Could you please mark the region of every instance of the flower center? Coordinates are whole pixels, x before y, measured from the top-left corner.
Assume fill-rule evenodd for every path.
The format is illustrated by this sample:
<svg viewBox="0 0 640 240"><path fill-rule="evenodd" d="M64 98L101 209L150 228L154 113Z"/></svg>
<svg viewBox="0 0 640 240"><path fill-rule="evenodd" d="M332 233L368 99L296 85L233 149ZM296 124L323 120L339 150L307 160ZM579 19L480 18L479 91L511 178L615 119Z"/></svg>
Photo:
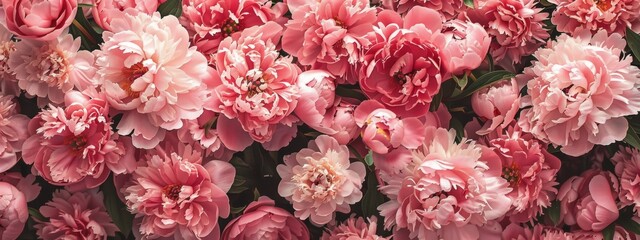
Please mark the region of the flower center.
<svg viewBox="0 0 640 240"><path fill-rule="evenodd" d="M52 49L48 49L46 53L38 56L34 63L38 65L40 70L39 77L43 81L47 83L51 87L56 87L62 89L68 79L67 68L68 62L64 55L60 52Z"/></svg>
<svg viewBox="0 0 640 240"><path fill-rule="evenodd" d="M519 170L518 166L513 163L511 166L503 167L502 176L505 179L509 182L510 182L511 186L515 186L519 183L521 179Z"/></svg>
<svg viewBox="0 0 640 240"><path fill-rule="evenodd" d="M123 72L125 76L125 79L119 82L118 85L125 91L126 91L129 97L135 98L139 97L140 93L135 91L131 89L131 86L136 79L144 75L148 70L148 68L143 66L142 62L139 62L135 64L128 68L123 69Z"/></svg>
<svg viewBox="0 0 640 240"><path fill-rule="evenodd" d="M610 9L612 6L611 0L595 0L594 2L598 8L602 11L606 11Z"/></svg>
<svg viewBox="0 0 640 240"><path fill-rule="evenodd" d="M335 25L340 27L343 28L344 28L344 22L340 20L336 17L333 18L333 19L335 23Z"/></svg>
<svg viewBox="0 0 640 240"><path fill-rule="evenodd" d="M11 72L7 63L9 59L9 56L11 52L15 51L15 44L11 41L6 41L2 43L0 43L0 74L8 73L12 73Z"/></svg>
<svg viewBox="0 0 640 240"><path fill-rule="evenodd" d="M163 186L162 192L166 197L170 199L175 201L179 199L179 193L180 195L182 185L175 184L171 184L164 187Z"/></svg>
<svg viewBox="0 0 640 240"><path fill-rule="evenodd" d="M331 164L325 158L322 162L314 164L306 164L302 166L303 168L302 172L293 176L292 180L298 183L299 189L301 190L302 194L314 199L333 199L337 193L341 181L341 177L336 172Z"/></svg>
<svg viewBox="0 0 640 240"><path fill-rule="evenodd" d="M223 24L221 30L224 37L230 36L233 33L238 31L239 29L239 23L235 21L232 19L227 19Z"/></svg>
<svg viewBox="0 0 640 240"><path fill-rule="evenodd" d="M66 140L66 144L67 144L75 151L80 151L85 148L86 144L87 145L87 139L81 136L76 136Z"/></svg>
<svg viewBox="0 0 640 240"><path fill-rule="evenodd" d="M561 90L568 96L574 98L579 94L583 94L587 92L587 89L584 88L580 86L572 85L568 87L567 87Z"/></svg>
<svg viewBox="0 0 640 240"><path fill-rule="evenodd" d="M251 97L268 89L268 75L264 74L258 70L251 70L245 77L242 81L240 88L250 97Z"/></svg>

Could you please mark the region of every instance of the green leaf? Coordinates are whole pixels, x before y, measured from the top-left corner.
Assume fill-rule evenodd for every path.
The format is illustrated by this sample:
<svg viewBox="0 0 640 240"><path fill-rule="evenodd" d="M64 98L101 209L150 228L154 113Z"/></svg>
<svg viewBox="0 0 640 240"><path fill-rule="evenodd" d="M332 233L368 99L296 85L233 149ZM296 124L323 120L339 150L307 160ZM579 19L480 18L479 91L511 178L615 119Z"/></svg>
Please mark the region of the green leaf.
<svg viewBox="0 0 640 240"><path fill-rule="evenodd" d="M442 98L443 93L441 90L439 93L434 96L431 103L430 102L429 110L430 112L434 112L437 111L440 105Z"/></svg>
<svg viewBox="0 0 640 240"><path fill-rule="evenodd" d="M35 219L41 221L48 221L48 219L43 216L37 209L29 207L28 209L29 213L30 216Z"/></svg>
<svg viewBox="0 0 640 240"><path fill-rule="evenodd" d="M378 213L377 207L383 203L384 203L384 196L379 192L378 187L378 183L375 172L371 171L368 171L366 180L367 188L366 192L361 202L362 211L364 217L368 217L374 215Z"/></svg>
<svg viewBox="0 0 640 240"><path fill-rule="evenodd" d="M613 240L614 235L615 231L615 223L612 223L603 230L602 233L604 240Z"/></svg>
<svg viewBox="0 0 640 240"><path fill-rule="evenodd" d="M475 8L474 3L474 1L472 0L464 0L464 4L470 8L473 8L471 9Z"/></svg>
<svg viewBox="0 0 640 240"><path fill-rule="evenodd" d="M458 76L453 76L453 78L456 83L460 88L462 91L467 86L468 82L468 75L466 74L461 78L456 77Z"/></svg>
<svg viewBox="0 0 640 240"><path fill-rule="evenodd" d="M99 44L103 42L102 36L96 32L94 28L85 17L83 11L77 11L75 18L72 23L69 27L69 33L75 38L81 37L81 49L92 51L99 48Z"/></svg>
<svg viewBox="0 0 640 240"><path fill-rule="evenodd" d="M240 193L250 189L249 187L253 185L254 184L248 184L248 182L247 178L244 177L239 175L236 175L234 179L234 181L228 193L234 194L236 193Z"/></svg>
<svg viewBox="0 0 640 240"><path fill-rule="evenodd" d="M560 202L558 201L553 201L551 206L549 208L545 209L546 214L547 214L553 223L553 224L557 226L559 222L560 216Z"/></svg>
<svg viewBox="0 0 640 240"><path fill-rule="evenodd" d="M125 205L119 198L116 191L117 191L113 183L113 177L109 175L109 178L101 185L101 189L103 193L104 197L104 203L107 211L113 222L126 237L130 234L133 221L133 215L130 213Z"/></svg>
<svg viewBox="0 0 640 240"><path fill-rule="evenodd" d="M473 82L463 91L451 100L459 100L466 97L483 88L489 86L494 83L501 80L511 78L515 76L514 74L508 71L502 70L499 70L487 73L478 78L475 82Z"/></svg>
<svg viewBox="0 0 640 240"><path fill-rule="evenodd" d="M636 59L640 61L640 35L629 28L627 28L626 33L626 38L628 46L631 50Z"/></svg>
<svg viewBox="0 0 640 240"><path fill-rule="evenodd" d="M373 152L371 151L369 151L367 155L364 158L365 163L369 166L372 166L373 164L373 156L372 158Z"/></svg>
<svg viewBox="0 0 640 240"><path fill-rule="evenodd" d="M77 7L82 8L86 7L89 8L93 7L94 6L93 4L83 3L79 3L78 2Z"/></svg>
<svg viewBox="0 0 640 240"><path fill-rule="evenodd" d="M464 127L460 121L454 117L450 119L450 127L455 130L456 130L456 140L457 142L461 141L464 136Z"/></svg>
<svg viewBox="0 0 640 240"><path fill-rule="evenodd" d="M622 227L628 231L633 233L637 235L640 235L640 224L635 221L632 219L628 219L624 221L620 221L619 223Z"/></svg>
<svg viewBox="0 0 640 240"><path fill-rule="evenodd" d="M625 142L637 149L640 149L640 138L637 133L632 126L629 126L628 129L627 134L623 140Z"/></svg>
<svg viewBox="0 0 640 240"><path fill-rule="evenodd" d="M172 15L176 17L180 17L182 13L182 0L167 0L167 1L158 6L158 11L162 17L169 16L167 15Z"/></svg>

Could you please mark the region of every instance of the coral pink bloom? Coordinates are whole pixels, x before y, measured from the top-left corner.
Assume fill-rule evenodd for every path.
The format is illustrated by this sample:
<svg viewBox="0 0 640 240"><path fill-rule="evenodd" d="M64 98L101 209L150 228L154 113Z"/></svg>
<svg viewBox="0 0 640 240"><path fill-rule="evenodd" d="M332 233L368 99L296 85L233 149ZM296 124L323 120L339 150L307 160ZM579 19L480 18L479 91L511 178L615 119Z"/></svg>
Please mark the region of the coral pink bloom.
<svg viewBox="0 0 640 240"><path fill-rule="evenodd" d="M442 51L442 61L446 68L451 74L458 75L463 74L464 72L473 70L479 67L485 58L490 46L491 39L483 27L476 23L454 19L444 24L445 45L439 47Z"/></svg>
<svg viewBox="0 0 640 240"><path fill-rule="evenodd" d="M217 123L218 133L223 143L231 150L240 151L255 141L261 142L267 150L277 150L288 144L297 132L295 123L299 120L292 114L300 96L296 81L301 70L293 64L291 58L280 57L276 46L281 35L282 27L273 21L266 24L246 29L239 35L224 40L220 45L220 49L216 56L216 66L221 78L220 83L215 87L212 99L207 107L216 112L221 113Z"/></svg>
<svg viewBox="0 0 640 240"><path fill-rule="evenodd" d="M371 36L372 46L366 51L364 64L361 68L359 83L362 90L369 97L383 104L389 109L401 116L421 116L427 113L433 97L439 92L441 83L449 78L449 74L445 71L440 55L441 51L437 48L444 39L444 35L440 33L442 25L440 15L434 10L422 7L413 7L404 18L392 11L386 10L379 13L377 26Z"/></svg>
<svg viewBox="0 0 640 240"><path fill-rule="evenodd" d="M284 3L280 3L272 6L272 1L264 0L182 0L182 13L180 21L192 34L194 46L208 58L216 54L219 45L223 39L249 27L262 25L269 21L275 20L287 11Z"/></svg>
<svg viewBox="0 0 640 240"><path fill-rule="evenodd" d="M88 51L78 51L80 47L81 42L80 38L75 39L69 34L64 34L59 37L47 42L32 40L24 40L16 43L16 50L12 52L9 58L9 66L16 75L18 81L18 85L21 89L25 90L28 96L36 96L41 99L46 98L52 102L58 104L63 102L65 93L75 88L82 90L93 87L93 79L96 70L94 66L94 55Z"/></svg>
<svg viewBox="0 0 640 240"><path fill-rule="evenodd" d="M349 150L347 146L341 145L333 138L324 134L309 142L309 146L293 154L284 157L284 164L277 165L277 171L282 179L278 187L278 193L292 203L295 211L295 216L303 220L309 218L312 223L319 225L323 225L333 220L336 212L349 213L351 210L350 205L360 201L362 197L361 187L366 173L364 164L360 162L349 163Z"/></svg>
<svg viewBox="0 0 640 240"><path fill-rule="evenodd" d="M446 19L450 19L454 18L459 14L467 10L468 8L465 4L463 0L379 0L384 8L396 11L400 14L406 13L414 7L417 6L421 6L436 10Z"/></svg>
<svg viewBox="0 0 640 240"><path fill-rule="evenodd" d="M520 63L521 57L529 55L536 51L550 37L543 22L548 18L548 13L542 12L543 8L535 8L537 1L531 0L481 0L477 9L467 11L466 17L472 21L483 25L493 40L491 44L490 53L494 60L506 67L513 68L513 63Z"/></svg>
<svg viewBox="0 0 640 240"><path fill-rule="evenodd" d="M0 182L5 182L9 183L13 185L21 191L25 196L27 202L30 202L36 199L39 195L42 188L40 186L36 181L36 177L31 174L27 174L29 175L23 177L21 173L17 172L6 172L4 173L0 173Z"/></svg>
<svg viewBox="0 0 640 240"><path fill-rule="evenodd" d="M13 36L4 26L0 25L0 94L5 95L9 95L20 96L20 88L18 87L17 80L13 71L9 66L8 62L10 55L15 49L15 42L12 40Z"/></svg>
<svg viewBox="0 0 640 240"><path fill-rule="evenodd" d="M39 237L44 240L65 239L83 239L92 240L105 239L109 236L115 236L115 232L119 230L112 222L103 202L103 194L95 189L84 192L79 192L71 193L65 190L59 190L53 193L53 199L40 208L40 213L48 220L35 225Z"/></svg>
<svg viewBox="0 0 640 240"><path fill-rule="evenodd" d="M528 95L522 99L532 106L522 111L519 123L525 131L531 132L535 137L556 146L562 146L561 151L572 156L579 156L588 152L596 145L607 145L623 139L626 135L628 124L624 116L637 114L640 109L640 69L631 65L631 57L619 58L626 44L621 35L615 33L610 36L603 30L592 36L587 32L579 36L571 37L563 35L547 47L539 50L533 55L537 60L519 78L524 81L528 81Z"/></svg>
<svg viewBox="0 0 640 240"><path fill-rule="evenodd" d="M135 160L133 154L133 149L127 137L120 138L111 130L111 121L108 116L109 108L103 94L99 94L94 91L87 91L83 93L72 91L65 96L66 108L50 106L50 109L46 109L29 122L29 132L31 136L25 142L23 146L23 159L28 164L32 164L35 171L51 184L70 187L75 190L94 188L105 182L111 171L118 174L132 171L135 167Z"/></svg>
<svg viewBox="0 0 640 240"><path fill-rule="evenodd" d="M226 218L230 212L229 200L226 193L230 188L235 175L235 169L228 163L215 160L202 165L202 153L192 148L181 144L169 144L173 146L178 146L177 150L166 151L159 146L153 150L149 150L142 160L138 162L138 166L122 191L126 200L126 206L137 216L134 220L134 234L139 238L158 238L162 237L174 239L220 239L219 217Z"/></svg>
<svg viewBox="0 0 640 240"><path fill-rule="evenodd" d="M222 235L222 239L245 240L270 239L293 240L310 240L309 231L303 222L296 218L287 211L281 208L276 207L274 201L265 196L261 196L258 200L249 204L241 216L233 220L227 225Z"/></svg>
<svg viewBox="0 0 640 240"><path fill-rule="evenodd" d="M619 151L611 158L611 162L615 165L615 172L620 181L620 187L619 198L621 203L625 205L635 204L635 208L636 210L640 209L640 182L637 180L640 179L640 152L638 149L626 147L621 147ZM636 213L640 216L640 210Z"/></svg>
<svg viewBox="0 0 640 240"><path fill-rule="evenodd" d="M545 145L541 144L529 134L523 134L518 130L510 129L507 134L491 140L488 145L491 150L483 152L483 159L490 158L497 158L501 160L502 170L502 177L508 181L513 190L507 196L512 199L513 205L512 210L506 214L511 217L511 221L518 222L527 222L531 220L542 213L543 208L551 207L551 201L555 199L557 191L554 187L558 184L555 180L561 165L560 159L547 152Z"/></svg>
<svg viewBox="0 0 640 240"><path fill-rule="evenodd" d="M379 206L380 213L385 219L385 228L394 230L394 236L404 236L403 238L432 240L441 239L480 239L479 227L491 220L495 220L505 215L512 203L507 194L511 191L506 180L500 177L500 169L493 169L488 166L500 166L494 161L490 163L480 160L482 149L473 142L465 139L459 144L455 142L455 132L440 128L428 127L425 136L425 140L419 148L410 152L409 161L403 169L396 173L381 172L381 179L386 183L380 189L390 200Z"/></svg>
<svg viewBox="0 0 640 240"><path fill-rule="evenodd" d="M2 23L8 30L24 39L31 39L43 41L49 41L57 38L72 22L75 17L77 10L77 0L1 0L0 18Z"/></svg>
<svg viewBox="0 0 640 240"><path fill-rule="evenodd" d="M356 218L352 216L341 224L337 226L333 226L323 233L321 240L384 240L391 239L376 235L377 225L377 221L375 215L368 219L368 223L361 217Z"/></svg>
<svg viewBox="0 0 640 240"><path fill-rule="evenodd" d="M363 61L362 54L363 49L371 43L364 36L373 30L373 24L376 20L376 10L370 6L369 0L322 0L318 1L309 1L305 6L295 6L295 1L289 1L289 8L292 13L292 19L286 24L287 28L284 33L282 41L283 50L298 58L299 64L309 65L316 69L325 69L334 75L338 76L338 83L353 83L357 82L353 66Z"/></svg>
<svg viewBox="0 0 640 240"><path fill-rule="evenodd" d="M107 98L113 109L123 112L122 120L118 124L119 134L124 135L132 134L133 144L138 148L150 149L156 146L164 137L167 130L174 130L183 127L183 120L195 119L202 114L206 93L202 79L209 78L209 72L205 57L189 45L189 35L174 16L168 16L161 18L159 13L148 15L131 10L127 10L122 18L114 19L111 23L111 30L103 33L105 41L97 55L98 75Z"/></svg>
<svg viewBox="0 0 640 240"><path fill-rule="evenodd" d="M0 95L0 173L7 171L16 164L19 158L18 153L21 152L23 143L28 137L27 127L30 120L26 115L18 114L17 105L13 96L4 96Z"/></svg>
<svg viewBox="0 0 640 240"><path fill-rule="evenodd" d="M17 239L22 232L29 217L27 202L24 194L11 184L4 182L0 182L0 238L4 240L5 239L12 240Z"/></svg>
<svg viewBox="0 0 640 240"><path fill-rule="evenodd" d="M499 132L507 128L510 124L514 122L516 114L520 108L520 90L515 79L502 81L489 87L483 88L473 94L471 98L471 103L473 110L484 123L483 125L476 133L480 135L485 135L495 131Z"/></svg>
<svg viewBox="0 0 640 240"><path fill-rule="evenodd" d="M599 232L615 221L619 215L618 207L616 204L619 186L618 181L612 173L593 170L588 170L581 175L569 178L560 188L558 195L558 200L560 200L561 216L567 225L578 225L581 229L586 230Z"/></svg>
<svg viewBox="0 0 640 240"><path fill-rule="evenodd" d="M167 0L89 0L91 4L95 5L91 9L91 13L96 23L104 30L112 30L110 24L113 19L123 18L125 14L125 9L134 9L139 12L147 14L151 14L157 10L158 6Z"/></svg>
<svg viewBox="0 0 640 240"><path fill-rule="evenodd" d="M584 30L594 33L601 30L607 31L609 34L616 33L625 34L626 27L630 27L634 32L640 32L640 2L633 0L550 0L549 2L557 5L551 17L551 22L556 25L558 31L575 35Z"/></svg>

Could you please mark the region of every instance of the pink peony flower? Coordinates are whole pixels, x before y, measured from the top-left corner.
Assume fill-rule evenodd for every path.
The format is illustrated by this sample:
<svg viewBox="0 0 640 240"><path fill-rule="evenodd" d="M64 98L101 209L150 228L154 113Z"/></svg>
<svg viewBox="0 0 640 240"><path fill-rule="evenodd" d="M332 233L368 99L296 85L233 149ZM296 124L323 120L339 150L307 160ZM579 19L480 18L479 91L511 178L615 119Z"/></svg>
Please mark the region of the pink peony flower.
<svg viewBox="0 0 640 240"><path fill-rule="evenodd" d="M58 38L67 27L70 26L77 12L77 0L2 0L1 5L3 9L0 12L0 21L8 30L24 39L32 39L42 41L50 41Z"/></svg>
<svg viewBox="0 0 640 240"><path fill-rule="evenodd" d="M593 170L589 170L578 176L574 176L568 179L560 188L558 195L558 199L560 202L560 215L565 224L570 225L577 225L583 230L600 232L619 217L618 207L616 204L619 186L618 181L612 173Z"/></svg>
<svg viewBox="0 0 640 240"><path fill-rule="evenodd" d="M460 75L466 72L478 68L485 58L490 46L491 39L483 27L476 23L454 19L444 24L444 34L446 38L443 45L438 47L442 50L441 58L445 67L451 74Z"/></svg>
<svg viewBox="0 0 640 240"><path fill-rule="evenodd" d="M226 226L222 235L222 239L246 240L267 239L298 240L310 240L309 231L302 221L296 218L287 211L281 208L275 207L275 202L266 196L262 196L256 201L250 203L244 211L242 215L232 221Z"/></svg>
<svg viewBox="0 0 640 240"><path fill-rule="evenodd" d="M234 152L227 149L222 142L214 125L218 119L218 115L212 111L208 110L204 110L202 115L193 120L185 120L184 127L177 130L177 137L184 143L188 143L197 142L205 151L207 156L212 155L219 157L231 154Z"/></svg>
<svg viewBox="0 0 640 240"><path fill-rule="evenodd" d="M19 159L19 153L21 152L23 143L28 137L27 126L30 120L26 115L18 114L17 103L13 100L15 96L4 96L0 95L0 173L7 171L15 165Z"/></svg>
<svg viewBox="0 0 640 240"><path fill-rule="evenodd" d="M158 6L167 0L90 0L90 3L94 5L91 9L91 13L96 24L105 30L109 31L113 30L110 25L112 20L125 17L125 10L129 9L133 9L139 12L151 15L151 14L157 10Z"/></svg>
<svg viewBox="0 0 640 240"><path fill-rule="evenodd" d="M206 107L221 114L218 119L217 126L219 137L228 148L235 151L240 151L255 141L262 143L266 150L277 150L288 144L298 131L295 124L298 120L292 113L296 107L300 95L296 81L301 70L292 63L292 58L279 57L276 46L281 35L282 27L273 21L261 26L245 29L242 33L231 38L226 38L220 45L220 50L216 56L216 66L222 81L216 86L211 100Z"/></svg>
<svg viewBox="0 0 640 240"><path fill-rule="evenodd" d="M502 239L505 240L569 240L574 240L571 233L566 233L561 230L552 228L548 228L541 225L536 225L535 224L533 228L523 227L515 223L511 223L506 227L502 233Z"/></svg>
<svg viewBox="0 0 640 240"><path fill-rule="evenodd" d="M90 189L98 186L104 182L112 171L117 174L134 171L135 167L135 161L131 144L127 137L120 138L111 130L111 121L108 116L109 108L103 94L92 91L79 92L71 90L65 97L66 108L50 106L50 109L45 109L30 122L28 129L31 136L26 140L23 146L23 158L26 164L32 164L35 171L52 185L66 186L74 190Z"/></svg>
<svg viewBox="0 0 640 240"><path fill-rule="evenodd" d="M37 96L40 100L46 98L54 103L59 104L64 101L64 94L74 88L81 90L94 86L93 79L96 70L94 66L94 55L88 51L78 51L81 43L81 38L74 39L70 34L64 34L47 42L35 40L23 40L15 44L16 50L10 54L8 63L18 81L18 85L21 89L25 90L28 96Z"/></svg>
<svg viewBox="0 0 640 240"><path fill-rule="evenodd" d="M380 12L378 16L378 24L371 36L372 44L364 56L365 61L361 69L359 82L362 90L370 98L383 104L390 110L401 116L420 116L427 113L433 97L439 92L441 83L449 78L449 74L445 70L440 56L441 50L436 47L445 40L444 35L440 33L442 25L440 15L434 10L422 7L413 7L403 19L397 13L387 10Z"/></svg>
<svg viewBox="0 0 640 240"><path fill-rule="evenodd" d="M615 174L619 177L620 185L619 198L621 203L625 205L635 204L634 207L636 210L640 209L640 182L637 181L640 179L640 152L638 149L627 147L621 147L610 160L615 166ZM636 212L640 217L640 210Z"/></svg>
<svg viewBox="0 0 640 240"><path fill-rule="evenodd" d="M383 237L376 235L377 225L377 221L375 216L370 217L372 218L367 219L368 223L361 217L356 218L352 216L341 224L337 226L333 226L323 233L321 240L384 240L391 239L388 237Z"/></svg>
<svg viewBox="0 0 640 240"><path fill-rule="evenodd" d="M500 132L508 127L512 123L515 121L515 116L520 108L520 90L514 78L510 80L504 80L489 87L483 88L473 94L471 100L472 109L484 123L480 129L475 132L478 134L483 136L495 131Z"/></svg>
<svg viewBox="0 0 640 240"><path fill-rule="evenodd" d="M380 176L386 185L380 187L380 191L387 196L390 200L379 206L380 213L385 219L385 228L394 230L394 237L403 236L409 239L480 239L479 227L491 220L495 220L503 216L511 208L511 199L506 195L511 191L506 180L500 177L500 169L489 168L500 163L479 161L482 149L473 142L465 139L459 144L455 142L455 132L440 128L428 127L423 144L417 149L410 152L409 161L403 169L396 173L381 172Z"/></svg>
<svg viewBox="0 0 640 240"><path fill-rule="evenodd" d="M545 145L541 144L530 135L524 134L518 130L510 129L507 134L491 140L487 145L491 150L483 152L483 159L490 158L496 158L500 159L502 167L502 177L508 181L513 190L507 195L512 201L512 209L507 214L512 222L529 222L542 212L543 208L551 207L551 201L555 199L557 191L554 187L559 184L555 180L561 165L560 159L547 152Z"/></svg>
<svg viewBox="0 0 640 240"><path fill-rule="evenodd" d="M118 125L118 133L122 135L132 134L133 145L139 148L149 149L155 147L164 138L166 131L183 128L183 120L193 120L202 114L206 93L202 80L208 78L210 73L206 60L194 47L189 47L189 35L174 16L160 17L159 13L149 15L126 9L123 18L114 19L111 23L111 31L104 31L103 36L105 42L97 53L98 58L96 62L99 68L98 75L107 98L113 109L124 113Z"/></svg>
<svg viewBox="0 0 640 240"><path fill-rule="evenodd" d="M202 153L192 148L188 145L176 144L166 144L170 146L178 146L176 151L168 147L164 149L159 146L152 150L149 150L142 160L138 162L138 166L125 186L122 190L129 210L136 215L134 222L134 233L137 238L147 238L152 239L161 237L183 239L220 239L219 217L227 217L230 212L229 200L226 193L232 185L236 170L228 163L214 160L202 165Z"/></svg>
<svg viewBox="0 0 640 240"><path fill-rule="evenodd" d="M481 0L477 9L467 11L466 17L472 21L483 25L493 40L491 44L490 53L494 60L504 66L509 68L513 68L513 63L520 63L521 57L529 55L536 51L550 37L543 22L548 18L548 13L542 12L543 8L535 8L537 1L531 0Z"/></svg>
<svg viewBox="0 0 640 240"><path fill-rule="evenodd" d="M5 182L11 184L21 191L25 196L27 202L30 202L34 200L38 197L40 193L42 188L36 181L36 177L31 174L27 174L29 175L23 177L21 173L17 172L5 172L0 174L0 182Z"/></svg>
<svg viewBox="0 0 640 240"><path fill-rule="evenodd" d="M373 24L376 20L376 10L370 6L369 0L320 0L318 1L308 1L304 6L298 6L296 1L287 2L292 13L292 18L286 25L282 41L283 50L296 57L301 65L309 65L316 69L325 69L338 78L338 83L348 83L352 84L356 82L355 68L350 67L363 61L362 50L371 43L364 36L373 30Z"/></svg>
<svg viewBox="0 0 640 240"><path fill-rule="evenodd" d="M223 39L250 27L262 25L268 22L276 19L286 12L286 7L284 3L280 3L273 6L271 1L265 0L182 0L182 13L180 21L192 34L194 44L208 59L216 54L219 45Z"/></svg>
<svg viewBox="0 0 640 240"><path fill-rule="evenodd" d="M119 230L112 222L110 217L107 212L103 202L103 194L95 189L84 192L77 192L71 193L65 190L59 190L53 193L53 199L40 208L40 213L49 220L35 224L39 238L46 240L63 239L105 239L109 236L115 236L115 232Z"/></svg>
<svg viewBox="0 0 640 240"><path fill-rule="evenodd" d="M11 53L15 51L15 43L12 39L13 35L3 26L0 23L0 94L5 95L9 95L20 96L20 88L18 87L17 80L13 71L9 66L8 61Z"/></svg>
<svg viewBox="0 0 640 240"><path fill-rule="evenodd" d="M438 11L443 17L447 19L451 19L455 18L459 14L465 12L468 8L465 4L463 0L381 0L382 6L387 9L393 10L401 14L405 13L411 10L413 7L418 6L426 7Z"/></svg>
<svg viewBox="0 0 640 240"><path fill-rule="evenodd" d="M592 36L588 33L575 37L563 35L543 49L538 50L534 55L537 60L532 67L525 69L524 75L517 76L527 82L528 96L523 97L523 102L529 103L531 107L522 111L519 123L523 130L532 133L536 138L557 146L562 146L561 151L572 156L579 156L591 150L594 145L607 145L623 139L626 135L628 124L624 116L637 114L640 109L640 69L631 65L632 58L628 57L619 59L626 43L618 33L608 36L603 30Z"/></svg>
<svg viewBox="0 0 640 240"><path fill-rule="evenodd" d="M360 190L366 174L365 165L360 162L349 163L349 151L346 145L341 145L333 138L322 134L310 142L308 148L304 148L298 152L284 157L284 164L277 165L277 171L282 179L278 187L278 194L292 203L295 211L294 215L303 220L309 218L312 223L319 225L323 225L333 220L336 212L349 213L351 209L349 205L360 201L363 195Z"/></svg>
<svg viewBox="0 0 640 240"><path fill-rule="evenodd" d="M629 27L636 32L640 32L640 2L633 0L550 0L549 2L557 5L551 17L551 22L556 25L558 31L567 33L574 36L585 30L594 33L602 30L610 33L619 33L624 35L627 27Z"/></svg>
<svg viewBox="0 0 640 240"><path fill-rule="evenodd" d="M5 182L0 182L0 239L14 240L17 239L22 232L29 217L27 202L23 193L18 190L17 188L10 184Z"/></svg>

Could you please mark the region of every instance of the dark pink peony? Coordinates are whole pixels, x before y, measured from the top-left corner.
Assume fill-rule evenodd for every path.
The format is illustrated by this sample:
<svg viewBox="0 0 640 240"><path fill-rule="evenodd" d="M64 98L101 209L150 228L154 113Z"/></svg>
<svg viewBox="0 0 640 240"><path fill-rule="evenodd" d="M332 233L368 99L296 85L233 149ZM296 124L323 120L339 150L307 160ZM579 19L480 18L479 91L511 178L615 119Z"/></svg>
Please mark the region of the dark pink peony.
<svg viewBox="0 0 640 240"><path fill-rule="evenodd" d="M22 38L43 41L49 41L55 39L62 34L65 29L70 26L75 17L77 10L77 0L2 0L2 9L0 9L0 18L2 23L9 31Z"/></svg>

